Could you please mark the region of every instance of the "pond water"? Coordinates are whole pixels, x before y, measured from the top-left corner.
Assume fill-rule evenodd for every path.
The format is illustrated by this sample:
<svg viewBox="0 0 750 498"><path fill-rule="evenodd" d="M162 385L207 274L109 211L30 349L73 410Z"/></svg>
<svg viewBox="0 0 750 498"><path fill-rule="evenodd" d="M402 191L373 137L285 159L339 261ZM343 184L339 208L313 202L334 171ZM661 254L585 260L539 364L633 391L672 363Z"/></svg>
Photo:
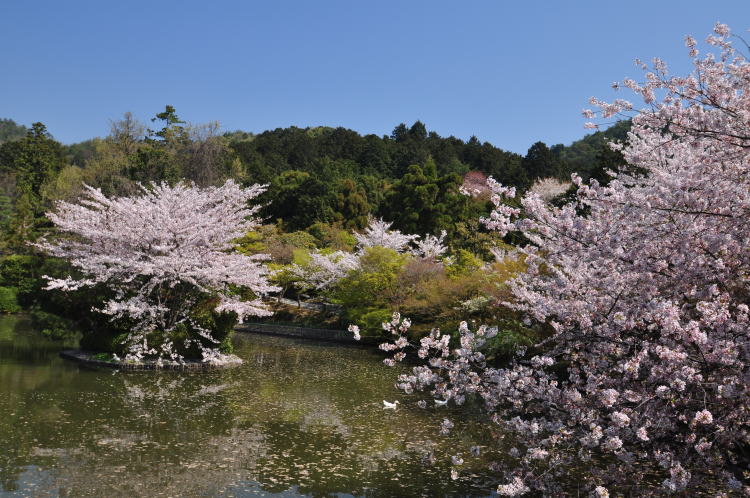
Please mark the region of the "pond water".
<svg viewBox="0 0 750 498"><path fill-rule="evenodd" d="M24 496L486 496L493 493L485 460L468 457L468 446L487 442L484 427L450 408L418 409L392 386L399 371L384 366L377 352L362 348L237 333L234 352L245 361L241 367L219 372L146 372L128 373L88 369L57 357L64 345L48 340L32 329L25 316L0 317L0 496ZM450 478L450 454L462 453L466 460L456 480ZM439 424L448 413L457 425L450 437L439 435ZM382 399L403 401L398 410L383 410ZM424 463L431 451L438 463Z"/></svg>

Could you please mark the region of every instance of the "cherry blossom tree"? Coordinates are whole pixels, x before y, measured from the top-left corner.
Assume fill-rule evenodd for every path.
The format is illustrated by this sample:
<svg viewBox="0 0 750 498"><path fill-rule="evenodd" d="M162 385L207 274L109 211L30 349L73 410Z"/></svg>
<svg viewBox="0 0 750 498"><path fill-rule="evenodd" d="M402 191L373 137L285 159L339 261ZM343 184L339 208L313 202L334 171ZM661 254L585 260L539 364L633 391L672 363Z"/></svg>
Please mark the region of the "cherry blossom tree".
<svg viewBox="0 0 750 498"><path fill-rule="evenodd" d="M115 295L95 311L109 316L113 320L127 320L132 324L126 340L128 359L139 360L147 357L180 361L179 347L197 346L205 361L221 361L212 331L199 323L193 313L196 305L208 303L214 313L235 315L241 321L244 317L270 315L261 298L277 289L268 283L264 255L246 256L233 251L233 241L259 224L255 216L259 207L248 204L266 189L258 184L244 189L230 180L222 186L201 189L191 184L179 183L173 186L164 183L142 188L141 196L108 198L98 189L86 186L86 196L77 203L60 202L48 216L60 233L54 240L42 240L37 246L52 255L69 260L82 274L81 278L48 278L48 289L71 291L87 286L103 285ZM183 336L176 333L187 329L193 332ZM176 345L177 338L185 344Z"/></svg>
<svg viewBox="0 0 750 498"><path fill-rule="evenodd" d="M489 195L490 193L487 183L487 176L483 173L479 171L470 171L464 175L464 180L459 190L465 195L480 196Z"/></svg>
<svg viewBox="0 0 750 498"><path fill-rule="evenodd" d="M392 223L373 218L362 233L354 233L360 253L369 247L382 247L394 250L399 253L409 252L419 257L434 259L444 254L448 248L443 244L447 233L444 229L439 236L427 235L420 240L420 236L415 234L405 234L397 230L391 230Z"/></svg>
<svg viewBox="0 0 750 498"><path fill-rule="evenodd" d="M420 240L419 235L405 234L397 230L390 230L392 223L386 222L380 219L371 219L369 224L362 233L353 233L357 241L357 250L354 254L343 251L323 252L319 250L313 251L310 255L310 260L304 264L293 264L292 269L293 274L298 278L297 283L298 288L314 289L318 291L332 287L340 280L360 266L360 259L370 247L382 247L393 250L399 253L410 253L416 257L435 260L444 254L448 248L443 244L447 232L443 230L439 236L428 235Z"/></svg>
<svg viewBox="0 0 750 498"><path fill-rule="evenodd" d="M529 269L509 283L515 299L507 304L549 332L547 339L503 369L488 365L481 348L498 330L485 326L473 329L462 323L458 348L450 349L449 336L436 330L415 346L426 363L399 378L400 387L406 392L425 391L438 400L451 400L459 405L469 398L480 398L493 421L515 436L498 492L504 495L521 495L531 491L563 494L565 475L574 467L593 496L609 496L609 490L631 494L708 490L750 493L750 260L750 62L733 45L729 28L719 23L707 40L709 52L700 58L694 38L686 39L695 70L687 77L668 76L666 65L657 58L641 83L628 79L622 83L641 97L647 106L635 114L627 145L621 150L630 167L616 175L609 185L585 184L574 174L577 200L561 207L550 206L533 190L524 195L519 209L505 203L516 191L490 180L495 208L484 224L502 234L518 230L530 243L517 251ZM410 348L405 334L410 324L397 316L383 326L398 338L382 348L397 352L388 362L400 361ZM608 118L635 109L625 99L607 103L592 99L599 111L585 110L585 116Z"/></svg>
<svg viewBox="0 0 750 498"><path fill-rule="evenodd" d="M328 288L336 282L343 278L351 271L359 267L359 257L355 254L342 251L335 251L331 253L327 253L315 251L310 254L310 261L304 265L293 265L292 271L304 285L311 287L317 290Z"/></svg>
<svg viewBox="0 0 750 498"><path fill-rule="evenodd" d="M411 243L420 237L416 235L403 234L398 230L390 230L392 223L379 219L373 218L363 232L354 234L359 250L361 251L369 247L383 247L395 250L397 252L402 252L406 251Z"/></svg>
<svg viewBox="0 0 750 498"><path fill-rule="evenodd" d="M430 259L435 259L444 254L447 250L447 248L444 244L444 240L446 236L447 232L443 229L439 236L431 235L427 235L421 240L416 240L416 247L414 254L420 257Z"/></svg>
<svg viewBox="0 0 750 498"><path fill-rule="evenodd" d="M563 182L555 178L546 178L535 181L530 190L537 194L539 197L548 202L565 193L572 185L570 182Z"/></svg>

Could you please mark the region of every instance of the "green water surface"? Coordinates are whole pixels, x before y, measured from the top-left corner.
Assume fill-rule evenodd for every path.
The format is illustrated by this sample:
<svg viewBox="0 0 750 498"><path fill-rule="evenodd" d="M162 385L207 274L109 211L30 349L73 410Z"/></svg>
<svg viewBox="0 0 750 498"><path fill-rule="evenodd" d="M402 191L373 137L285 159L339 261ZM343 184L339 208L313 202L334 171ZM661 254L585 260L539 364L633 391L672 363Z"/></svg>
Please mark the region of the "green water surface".
<svg viewBox="0 0 750 498"><path fill-rule="evenodd" d="M485 441L485 428L449 408L420 409L393 387L399 371L383 365L377 352L362 348L237 333L234 352L244 360L244 365L230 370L206 372L150 372L128 373L89 369L57 357L64 345L44 339L23 316L0 317L0 496L484 496L492 494L486 462L468 455L468 446ZM466 460L455 480L451 479L449 456L460 452ZM458 425L450 436L439 435L439 424L448 413ZM382 400L403 402L397 410L384 410ZM427 464L431 452L436 463Z"/></svg>

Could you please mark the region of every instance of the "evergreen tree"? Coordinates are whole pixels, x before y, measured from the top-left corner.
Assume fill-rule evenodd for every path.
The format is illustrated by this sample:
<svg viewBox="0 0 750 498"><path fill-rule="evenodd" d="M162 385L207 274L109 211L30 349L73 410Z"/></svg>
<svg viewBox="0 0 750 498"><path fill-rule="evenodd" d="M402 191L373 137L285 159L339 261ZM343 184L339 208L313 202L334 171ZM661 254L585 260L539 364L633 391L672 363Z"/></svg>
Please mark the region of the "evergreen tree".
<svg viewBox="0 0 750 498"><path fill-rule="evenodd" d="M38 122L33 124L31 128L23 139L4 143L0 148L0 172L13 172L16 176L16 182L19 189L26 190L38 196L43 183L48 180L62 168L65 162L64 150L61 144L53 139L43 123Z"/></svg>
<svg viewBox="0 0 750 498"><path fill-rule="evenodd" d="M370 206L367 201L367 196L363 188L357 186L353 180L347 178L340 182L338 192L336 196L336 220L343 228L350 229L362 229L368 222L368 216L370 212Z"/></svg>
<svg viewBox="0 0 750 498"><path fill-rule="evenodd" d="M394 220L394 227L406 233L413 233L421 235L439 233L444 230L451 234L455 225L466 213L468 198L457 191L463 181L460 176L451 174L438 177L436 165L432 159L428 159L423 166L411 165L406 173L394 186L387 196L381 211L382 216Z"/></svg>
<svg viewBox="0 0 750 498"><path fill-rule="evenodd" d="M607 171L615 172L627 167L626 162L621 152L617 150L613 150L608 144L602 144L599 149L595 157L595 165L589 176L589 180L595 180L602 185L608 185L612 177Z"/></svg>
<svg viewBox="0 0 750 498"><path fill-rule="evenodd" d="M269 219L282 221L285 229L289 231L303 230L318 221L329 222L333 221L332 196L329 183L322 181L306 172L297 170L289 170L282 173L273 180L268 190L261 199L266 204L263 210L263 215Z"/></svg>
<svg viewBox="0 0 750 498"><path fill-rule="evenodd" d="M10 197L13 201L6 238L6 242L10 247L20 251L27 251L25 243L35 237L35 230L44 222L43 216L50 203L42 196L43 186L52 180L63 167L65 163L63 146L52 138L44 124L38 122L33 124L23 139L4 143L0 147L0 175L15 177L15 184L11 187Z"/></svg>
<svg viewBox="0 0 750 498"><path fill-rule="evenodd" d="M420 121L416 121L412 126L409 131L409 137L414 140L419 141L424 141L427 137L427 130L425 125Z"/></svg>
<svg viewBox="0 0 750 498"><path fill-rule="evenodd" d="M531 146L522 161L523 168L529 180L552 177L559 177L561 173L558 162L553 154L544 142L538 141Z"/></svg>

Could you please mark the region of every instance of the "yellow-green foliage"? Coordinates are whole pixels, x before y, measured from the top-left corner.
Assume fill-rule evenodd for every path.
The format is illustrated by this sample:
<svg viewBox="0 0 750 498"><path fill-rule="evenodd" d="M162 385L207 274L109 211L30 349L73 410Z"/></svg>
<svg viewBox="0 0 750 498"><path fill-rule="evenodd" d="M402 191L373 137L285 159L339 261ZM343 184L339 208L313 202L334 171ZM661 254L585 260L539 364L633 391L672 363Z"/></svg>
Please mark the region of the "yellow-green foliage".
<svg viewBox="0 0 750 498"><path fill-rule="evenodd" d="M316 239L318 247L322 247L329 248L334 251L339 250L351 252L354 248L356 244L356 240L351 231L339 228L326 223L319 222L310 226L306 231L312 235Z"/></svg>
<svg viewBox="0 0 750 498"><path fill-rule="evenodd" d="M490 361L501 364L507 361L518 347L534 345L540 338L539 332L523 327L519 314L502 305L513 300L507 286L507 281L526 269L523 261L511 258L489 264L483 263L469 252L460 251L443 273L422 265L421 270L422 278L410 277L413 283L400 308L401 314L412 318L411 334L415 339L436 327L458 339L457 329L460 321L469 320L474 327L484 324L498 328L498 333L482 350ZM409 273L404 270L400 278Z"/></svg>
<svg viewBox="0 0 750 498"><path fill-rule="evenodd" d="M466 251L459 250L453 261L442 274L438 272L416 285L403 302L401 309L403 314L412 317L415 332L423 332L435 326L455 328L460 321L468 318L492 325L504 320L513 320L517 318L515 313L500 304L509 301L513 298L507 288L506 282L525 269L523 262L510 258L490 264L481 263L477 257Z"/></svg>
<svg viewBox="0 0 750 498"><path fill-rule="evenodd" d="M236 240L236 248L238 252L248 255L257 254L261 254L267 252L267 240L278 235L279 231L275 225L263 225L254 230L249 232L242 237Z"/></svg>
<svg viewBox="0 0 750 498"><path fill-rule="evenodd" d="M295 252L300 249L307 251L314 250L317 246L315 237L308 233L303 231L284 233L275 225L265 225L237 240L237 250L244 254L269 254L273 262L288 264L294 262Z"/></svg>
<svg viewBox="0 0 750 498"><path fill-rule="evenodd" d="M20 311L21 309L17 301L17 289L13 287L0 287L0 312L5 313L15 313Z"/></svg>
<svg viewBox="0 0 750 498"><path fill-rule="evenodd" d="M460 321L468 319L501 328L492 346L495 356L507 356L516 346L532 344L533 333L520 325L517 314L500 304L512 299L505 282L526 269L523 261L510 257L488 264L479 256L465 249L458 249L442 261L419 258L380 247L368 248L360 258L360 266L338 282L334 287L323 291L299 287L300 277L294 270L294 264L303 267L310 263L310 253L315 250L325 253L337 250L351 250L355 243L349 233L327 224L317 223L303 232L282 233L276 226L264 227L238 241L241 250L254 253L270 253L273 259L269 267L274 272L271 281L282 288L282 295L297 297L300 292L317 294L341 307L340 326L354 323L359 325L364 335L377 336L382 333L381 323L388 320L394 311L399 311L413 320L412 334L418 336L437 326L447 332L456 330Z"/></svg>
<svg viewBox="0 0 750 498"><path fill-rule="evenodd" d="M269 278L270 282L280 287L281 288L279 295L283 297L287 294L287 291L293 288L300 279L299 275L293 271L293 265L288 265L270 262L267 265L271 273Z"/></svg>
<svg viewBox="0 0 750 498"><path fill-rule="evenodd" d="M399 284L399 275L407 262L411 259L410 255L400 254L390 249L379 247L367 248L360 260L360 267L340 281L332 293L332 300L343 307L343 319L349 323L356 323L362 325L365 335L376 335L380 333L380 325L383 317L388 317L393 310L397 309L402 291Z"/></svg>
<svg viewBox="0 0 750 498"><path fill-rule="evenodd" d="M446 271L448 275L453 277L471 273L481 268L484 264L481 258L470 252L464 249L458 249L448 260L446 267Z"/></svg>
<svg viewBox="0 0 750 498"><path fill-rule="evenodd" d="M132 194L138 189L132 178L128 178L128 171L133 167L132 154L134 150L135 144L126 144L111 138L106 139L93 139L94 155L86 160L83 169L75 166L67 166L60 173L60 177L47 187L46 196L52 200L70 200L79 196L82 191L82 183L102 189L105 194L117 196Z"/></svg>
<svg viewBox="0 0 750 498"><path fill-rule="evenodd" d="M310 250L305 248L295 248L292 252L292 264L303 266L308 265L311 261Z"/></svg>
<svg viewBox="0 0 750 498"><path fill-rule="evenodd" d="M69 201L74 199L82 193L85 180L84 171L80 167L72 165L68 165L61 170L58 175L45 184L42 188L42 194L43 198L51 200L64 200Z"/></svg>
<svg viewBox="0 0 750 498"><path fill-rule="evenodd" d="M499 281L504 282L516 276L517 275L526 271L527 267L524 256L519 258L513 257L507 257L502 260L492 264L492 271L497 274Z"/></svg>
<svg viewBox="0 0 750 498"><path fill-rule="evenodd" d="M317 246L315 237L304 231L295 231L297 232L283 233L278 238L278 243L297 249L309 249L307 250L315 249Z"/></svg>

